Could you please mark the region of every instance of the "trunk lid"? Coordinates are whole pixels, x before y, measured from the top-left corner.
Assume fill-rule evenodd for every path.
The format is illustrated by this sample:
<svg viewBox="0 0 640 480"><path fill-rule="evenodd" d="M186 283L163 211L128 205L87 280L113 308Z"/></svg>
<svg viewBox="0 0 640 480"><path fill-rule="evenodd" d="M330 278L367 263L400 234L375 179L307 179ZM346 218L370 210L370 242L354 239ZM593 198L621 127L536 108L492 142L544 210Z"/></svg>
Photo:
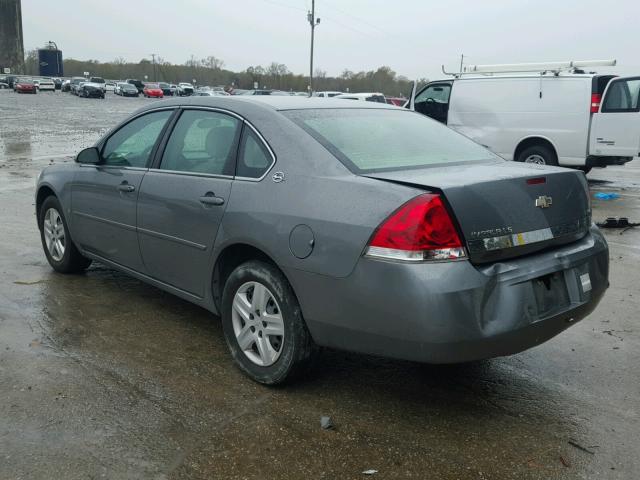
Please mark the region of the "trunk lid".
<svg viewBox="0 0 640 480"><path fill-rule="evenodd" d="M532 253L556 245L565 244L577 240L586 234L591 222L591 214L588 187L584 174L579 171L560 168L510 162L455 165L408 170L371 173L366 177L423 188L430 191L441 192L449 206L462 234L472 262L477 263L490 262Z"/></svg>

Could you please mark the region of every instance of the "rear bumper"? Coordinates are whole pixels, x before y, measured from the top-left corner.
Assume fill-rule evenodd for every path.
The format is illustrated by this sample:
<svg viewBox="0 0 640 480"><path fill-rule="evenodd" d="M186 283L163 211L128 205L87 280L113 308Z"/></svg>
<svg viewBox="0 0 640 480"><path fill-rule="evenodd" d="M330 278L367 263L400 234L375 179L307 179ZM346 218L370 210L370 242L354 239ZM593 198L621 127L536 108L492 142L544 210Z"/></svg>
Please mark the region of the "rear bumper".
<svg viewBox="0 0 640 480"><path fill-rule="evenodd" d="M608 287L608 246L600 233L594 226L588 235L579 241L550 251L476 267L467 261L412 265L362 258L350 276L342 280L298 271L287 271L301 304L302 310L313 338L319 345L381 356L432 363L456 363L513 354L535 346L551 338L591 313ZM581 285L588 272L591 288ZM543 280L550 283L549 290L544 286Z"/></svg>

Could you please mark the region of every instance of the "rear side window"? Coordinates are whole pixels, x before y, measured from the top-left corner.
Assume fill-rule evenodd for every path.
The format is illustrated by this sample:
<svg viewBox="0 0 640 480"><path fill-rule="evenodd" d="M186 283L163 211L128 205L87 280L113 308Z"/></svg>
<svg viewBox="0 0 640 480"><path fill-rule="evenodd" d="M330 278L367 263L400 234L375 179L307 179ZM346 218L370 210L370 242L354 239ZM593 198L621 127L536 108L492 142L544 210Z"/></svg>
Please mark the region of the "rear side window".
<svg viewBox="0 0 640 480"><path fill-rule="evenodd" d="M434 165L455 164L475 161L500 160L498 156L464 136L422 115L409 111L383 108L375 109L348 108L343 109L328 109L288 111L282 113L300 126L332 153L354 173L367 173L379 171L421 168Z"/></svg>
<svg viewBox="0 0 640 480"><path fill-rule="evenodd" d="M631 79L626 79L612 80L606 93L603 105L601 110L603 113L610 112L635 112L639 111L640 91L640 78L635 78Z"/></svg>
<svg viewBox="0 0 640 480"><path fill-rule="evenodd" d="M109 137L102 150L102 164L126 167L134 167L145 168L148 163L154 146L167 121L174 111L172 109L147 114L139 117L126 124Z"/></svg>
<svg viewBox="0 0 640 480"><path fill-rule="evenodd" d="M219 175L233 175L234 166L236 137L240 121L235 118L222 113L203 110L187 110L182 113L167 143L159 169L183 172Z"/></svg>
<svg viewBox="0 0 640 480"><path fill-rule="evenodd" d="M263 176L271 166L273 159L270 153L264 144L250 127L245 127L243 137L241 142L239 159L236 174L237 177L255 178L259 178Z"/></svg>

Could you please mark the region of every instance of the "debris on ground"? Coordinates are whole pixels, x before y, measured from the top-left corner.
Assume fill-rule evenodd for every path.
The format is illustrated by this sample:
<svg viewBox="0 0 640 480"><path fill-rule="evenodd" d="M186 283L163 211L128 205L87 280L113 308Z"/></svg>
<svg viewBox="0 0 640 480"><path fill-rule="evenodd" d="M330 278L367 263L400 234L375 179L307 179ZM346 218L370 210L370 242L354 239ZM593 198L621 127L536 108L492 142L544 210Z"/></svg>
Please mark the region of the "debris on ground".
<svg viewBox="0 0 640 480"><path fill-rule="evenodd" d="M570 445L586 453L593 455L595 455L595 452L581 445L573 439L569 439L568 442Z"/></svg>
<svg viewBox="0 0 640 480"><path fill-rule="evenodd" d="M373 475L377 473L378 473L378 471L374 469L370 469L362 472L362 474L367 475Z"/></svg>
<svg viewBox="0 0 640 480"><path fill-rule="evenodd" d="M572 465L561 455L560 455L559 459L563 465L564 466L568 468Z"/></svg>
<svg viewBox="0 0 640 480"><path fill-rule="evenodd" d="M42 280L30 281L22 281L19 280L17 281L12 282L17 285L34 285L42 283L43 283L46 281L41 279Z"/></svg>
<svg viewBox="0 0 640 480"><path fill-rule="evenodd" d="M594 195L594 197L603 200L610 200L619 198L621 196L617 193L609 193L599 192Z"/></svg>
<svg viewBox="0 0 640 480"><path fill-rule="evenodd" d="M320 424L322 429L327 430L335 429L335 426L330 416L322 416L320 420Z"/></svg>

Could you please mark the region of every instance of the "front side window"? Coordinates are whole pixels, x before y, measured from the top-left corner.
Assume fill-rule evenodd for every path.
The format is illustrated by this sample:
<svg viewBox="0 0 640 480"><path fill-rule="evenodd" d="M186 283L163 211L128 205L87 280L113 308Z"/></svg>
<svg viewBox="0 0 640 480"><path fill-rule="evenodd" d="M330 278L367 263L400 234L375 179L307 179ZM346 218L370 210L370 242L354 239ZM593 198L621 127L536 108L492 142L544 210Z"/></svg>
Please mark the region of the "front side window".
<svg viewBox="0 0 640 480"><path fill-rule="evenodd" d="M161 169L182 172L221 175L234 175L235 145L240 122L235 118L222 113L203 110L188 110L183 112L176 125L167 144L160 167Z"/></svg>
<svg viewBox="0 0 640 480"><path fill-rule="evenodd" d="M423 90L420 94L416 96L415 103L428 102L444 103L448 103L451 90L451 86L447 84L442 84L440 85L434 85L430 86Z"/></svg>
<svg viewBox="0 0 640 480"><path fill-rule="evenodd" d="M147 114L133 120L122 127L112 135L105 144L102 153L102 164L126 167L137 167L144 168L148 165L153 148L165 124L174 111L165 110Z"/></svg>
<svg viewBox="0 0 640 480"><path fill-rule="evenodd" d="M249 127L245 127L243 137L241 142L239 160L236 174L238 177L259 178L263 176L270 167L273 160L267 148L254 132Z"/></svg>
<svg viewBox="0 0 640 480"><path fill-rule="evenodd" d="M300 126L332 153L354 173L369 173L378 171L411 169L446 164L456 164L477 161L501 161L498 156L464 136L441 124L410 111L393 109L315 109L282 112Z"/></svg>
<svg viewBox="0 0 640 480"><path fill-rule="evenodd" d="M604 113L609 112L637 112L640 108L640 78L628 79L612 80L607 91L601 111Z"/></svg>

